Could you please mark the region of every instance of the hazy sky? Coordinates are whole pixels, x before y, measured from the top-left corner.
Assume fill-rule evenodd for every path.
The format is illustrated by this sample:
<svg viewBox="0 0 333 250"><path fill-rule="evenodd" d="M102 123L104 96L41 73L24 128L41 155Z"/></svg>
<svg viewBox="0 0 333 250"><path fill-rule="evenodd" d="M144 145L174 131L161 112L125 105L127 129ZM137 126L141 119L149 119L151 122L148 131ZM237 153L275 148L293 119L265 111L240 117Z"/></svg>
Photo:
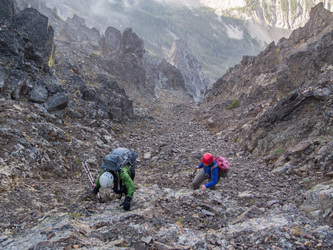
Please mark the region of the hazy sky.
<svg viewBox="0 0 333 250"><path fill-rule="evenodd" d="M116 12L112 12L112 15L110 13L110 9L106 7L105 7L108 2L111 3L118 3L121 1L119 0L96 0L93 2L95 3L90 6L90 10L92 14L103 16L113 16L113 19L114 18L118 19L120 23L126 23L126 18L125 16L121 14ZM198 7L203 5L198 1L200 0L151 0L162 4L164 4L183 5L191 8L192 7ZM122 5L130 10L132 7L136 7L142 3L146 1L144 0L121 0Z"/></svg>
<svg viewBox="0 0 333 250"><path fill-rule="evenodd" d="M155 0L153 1L164 3L181 4L192 7L197 7L203 5L198 1L200 0Z"/></svg>
<svg viewBox="0 0 333 250"><path fill-rule="evenodd" d="M195 7L202 6L202 5L199 0L152 0L154 1L162 3L166 3L170 4L179 5L179 4L184 5L191 7ZM137 4L145 0L122 0L122 3L128 6L129 8L129 6ZM99 2L107 1L111 3L119 2L119 0L98 0L96 1L98 5L98 1Z"/></svg>

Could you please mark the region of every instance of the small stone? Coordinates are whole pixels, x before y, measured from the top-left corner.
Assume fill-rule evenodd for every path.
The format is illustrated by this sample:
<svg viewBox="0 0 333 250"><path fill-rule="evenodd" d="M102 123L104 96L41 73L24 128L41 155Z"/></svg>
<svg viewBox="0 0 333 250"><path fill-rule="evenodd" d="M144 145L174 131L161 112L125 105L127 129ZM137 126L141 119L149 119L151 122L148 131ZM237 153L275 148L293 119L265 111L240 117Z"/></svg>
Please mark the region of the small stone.
<svg viewBox="0 0 333 250"><path fill-rule="evenodd" d="M52 238L54 235L55 237L55 233L53 232L51 232L47 237L48 240Z"/></svg>
<svg viewBox="0 0 333 250"><path fill-rule="evenodd" d="M302 172L306 172L307 170L307 166L302 166L304 167L300 167L299 170Z"/></svg>
<svg viewBox="0 0 333 250"><path fill-rule="evenodd" d="M241 198L253 198L254 195L249 191L245 191L243 192L238 194L238 197Z"/></svg>
<svg viewBox="0 0 333 250"><path fill-rule="evenodd" d="M148 244L152 241L152 237L148 236L150 237L145 237L141 238L141 241L147 244Z"/></svg>
<svg viewBox="0 0 333 250"><path fill-rule="evenodd" d="M202 211L204 215L213 216L215 216L215 213L213 213L203 209Z"/></svg>
<svg viewBox="0 0 333 250"><path fill-rule="evenodd" d="M310 247L312 244L312 242L310 241L308 241L304 243L304 246Z"/></svg>
<svg viewBox="0 0 333 250"><path fill-rule="evenodd" d="M333 172L329 172L325 174L325 175L329 177L333 177Z"/></svg>
<svg viewBox="0 0 333 250"><path fill-rule="evenodd" d="M279 200L272 200L267 202L267 206L269 207L275 204L278 204L279 202Z"/></svg>
<svg viewBox="0 0 333 250"><path fill-rule="evenodd" d="M144 159L148 160L151 159L151 153L150 152L146 152L144 155Z"/></svg>

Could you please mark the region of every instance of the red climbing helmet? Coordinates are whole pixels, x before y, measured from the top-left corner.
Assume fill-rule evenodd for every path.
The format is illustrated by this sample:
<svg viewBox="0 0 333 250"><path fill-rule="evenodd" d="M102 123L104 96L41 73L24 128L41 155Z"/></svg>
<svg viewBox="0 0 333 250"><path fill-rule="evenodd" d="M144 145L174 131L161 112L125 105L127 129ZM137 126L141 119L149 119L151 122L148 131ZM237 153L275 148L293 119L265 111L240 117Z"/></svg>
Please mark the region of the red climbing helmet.
<svg viewBox="0 0 333 250"><path fill-rule="evenodd" d="M213 161L214 160L213 155L209 153L205 153L203 156L202 160L203 164L208 165L210 165Z"/></svg>

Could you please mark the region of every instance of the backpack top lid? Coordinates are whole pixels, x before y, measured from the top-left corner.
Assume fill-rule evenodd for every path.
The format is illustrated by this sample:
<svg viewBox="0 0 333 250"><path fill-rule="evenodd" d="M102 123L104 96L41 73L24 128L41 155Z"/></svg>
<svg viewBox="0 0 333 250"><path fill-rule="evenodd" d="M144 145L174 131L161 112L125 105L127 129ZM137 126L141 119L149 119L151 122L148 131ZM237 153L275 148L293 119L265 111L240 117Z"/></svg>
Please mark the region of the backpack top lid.
<svg viewBox="0 0 333 250"><path fill-rule="evenodd" d="M101 167L103 169L109 171L117 171L121 169L124 166L128 164L134 165L137 157L138 157L138 154L129 149L125 148L116 148L110 153L104 157L104 161Z"/></svg>

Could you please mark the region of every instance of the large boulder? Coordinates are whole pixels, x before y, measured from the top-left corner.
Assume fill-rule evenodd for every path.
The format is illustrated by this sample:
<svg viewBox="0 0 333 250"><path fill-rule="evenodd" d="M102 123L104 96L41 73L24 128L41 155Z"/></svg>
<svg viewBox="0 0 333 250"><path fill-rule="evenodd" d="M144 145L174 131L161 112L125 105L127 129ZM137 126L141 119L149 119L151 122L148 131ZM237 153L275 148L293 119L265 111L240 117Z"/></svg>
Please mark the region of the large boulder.
<svg viewBox="0 0 333 250"><path fill-rule="evenodd" d="M17 6L15 1L13 0L0 0L0 6L1 4L0 13L0 24L11 23L17 11Z"/></svg>
<svg viewBox="0 0 333 250"><path fill-rule="evenodd" d="M25 58L33 60L39 65L41 65L49 61L54 51L54 44L53 42L54 32L53 28L49 24L48 18L37 11L38 10L28 8L22 11L17 15L15 25L16 32L22 37L24 43L23 45L25 49Z"/></svg>
<svg viewBox="0 0 333 250"><path fill-rule="evenodd" d="M317 185L310 190L306 192L305 197L306 198L301 208L307 212L308 212L319 219L329 220L333 223L333 211L332 207L333 201L333 181L328 181L330 182L319 184Z"/></svg>
<svg viewBox="0 0 333 250"><path fill-rule="evenodd" d="M69 97L67 93L63 93L59 92L61 93L56 93L56 94L52 96L46 101L45 106L48 112L56 111L65 109L67 106L69 101Z"/></svg>
<svg viewBox="0 0 333 250"><path fill-rule="evenodd" d="M109 52L120 49L121 44L122 36L121 32L117 29L113 27L108 27L106 31L105 32L105 41L106 51Z"/></svg>
<svg viewBox="0 0 333 250"><path fill-rule="evenodd" d="M78 42L84 46L88 45L95 49L99 49L102 43L102 37L101 37L98 29L94 27L95 28L88 28L85 24L85 20L77 15L75 15L71 18L68 18L60 32L62 36L66 37L69 41L74 42Z"/></svg>

